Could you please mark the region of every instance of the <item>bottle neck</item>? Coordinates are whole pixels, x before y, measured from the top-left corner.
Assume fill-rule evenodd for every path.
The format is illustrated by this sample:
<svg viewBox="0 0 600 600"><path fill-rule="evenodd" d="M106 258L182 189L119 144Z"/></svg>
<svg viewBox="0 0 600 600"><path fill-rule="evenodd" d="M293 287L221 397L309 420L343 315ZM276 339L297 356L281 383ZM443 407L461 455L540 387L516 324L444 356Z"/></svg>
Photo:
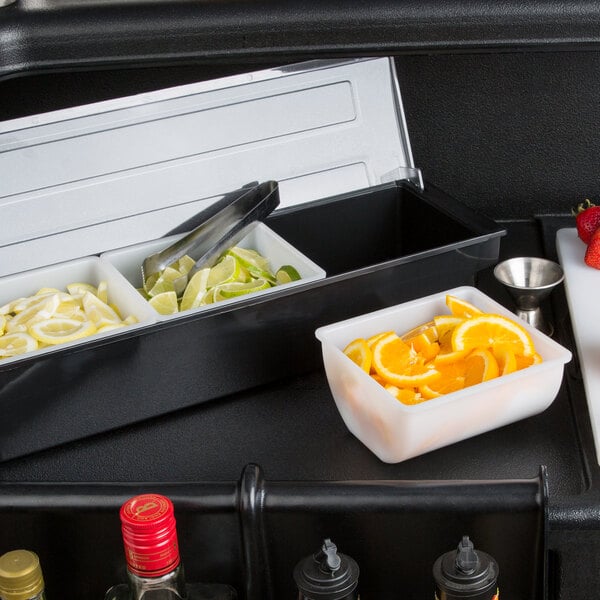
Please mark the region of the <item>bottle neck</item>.
<svg viewBox="0 0 600 600"><path fill-rule="evenodd" d="M185 579L183 565L179 564L174 570L164 575L157 577L144 577L128 571L128 577L130 593L130 600L185 600L187 596L185 584Z"/></svg>

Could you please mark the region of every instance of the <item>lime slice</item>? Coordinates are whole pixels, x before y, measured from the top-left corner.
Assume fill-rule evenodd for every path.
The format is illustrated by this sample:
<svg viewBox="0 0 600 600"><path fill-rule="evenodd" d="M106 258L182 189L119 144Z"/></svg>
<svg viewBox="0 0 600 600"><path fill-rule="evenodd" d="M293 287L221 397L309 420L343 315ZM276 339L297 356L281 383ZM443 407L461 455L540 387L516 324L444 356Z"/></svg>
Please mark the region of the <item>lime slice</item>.
<svg viewBox="0 0 600 600"><path fill-rule="evenodd" d="M211 269L209 267L198 271L194 274L187 285L181 300L180 309L182 311L193 309L199 307L207 290L207 283Z"/></svg>
<svg viewBox="0 0 600 600"><path fill-rule="evenodd" d="M148 292L149 297L153 297L166 292L175 291L173 281L166 280L161 277L159 277L156 282Z"/></svg>
<svg viewBox="0 0 600 600"><path fill-rule="evenodd" d="M241 266L234 256L226 254L217 264L210 269L210 271L207 282L207 288L211 288L215 286L236 281L240 275Z"/></svg>
<svg viewBox="0 0 600 600"><path fill-rule="evenodd" d="M151 290L158 280L160 276L160 274L158 273L153 273L144 280L143 285L143 289L148 293L150 289Z"/></svg>
<svg viewBox="0 0 600 600"><path fill-rule="evenodd" d="M239 282L235 282L221 285L218 290L218 299L225 299L232 298L251 293L271 288L271 284L265 279L257 279L247 283ZM215 301L217 298L215 294Z"/></svg>
<svg viewBox="0 0 600 600"><path fill-rule="evenodd" d="M234 256L242 265L248 269L250 267L255 267L260 270L269 271L269 260L254 250L236 246L231 248L227 252L227 254Z"/></svg>
<svg viewBox="0 0 600 600"><path fill-rule="evenodd" d="M116 311L93 294L87 291L82 298L83 309L88 319L94 324L96 328L122 322Z"/></svg>
<svg viewBox="0 0 600 600"><path fill-rule="evenodd" d="M46 344L53 345L73 341L96 333L96 327L92 321L79 321L75 319L61 318L52 318L46 320L40 321L30 326L28 332L35 339Z"/></svg>
<svg viewBox="0 0 600 600"><path fill-rule="evenodd" d="M201 299L200 306L211 304L215 302L215 295L219 293L220 286L216 286L207 290Z"/></svg>
<svg viewBox="0 0 600 600"><path fill-rule="evenodd" d="M68 293L72 295L82 295L86 292L89 292L97 296L98 292L97 287L87 283L77 282L75 283L71 283L66 286Z"/></svg>
<svg viewBox="0 0 600 600"><path fill-rule="evenodd" d="M0 338L0 359L10 357L35 350L38 348L38 344L37 340L27 333L20 332L5 335Z"/></svg>
<svg viewBox="0 0 600 600"><path fill-rule="evenodd" d="M300 280L301 277L297 270L293 266L289 265L282 265L278 270L276 274L276 279L277 285L280 285Z"/></svg>
<svg viewBox="0 0 600 600"><path fill-rule="evenodd" d="M182 274L188 274L195 265L195 260L187 255L185 255L182 257L172 265L175 268Z"/></svg>
<svg viewBox="0 0 600 600"><path fill-rule="evenodd" d="M176 314L178 311L178 305L176 291L168 291L159 294L153 297L149 300L149 304L161 315L167 315Z"/></svg>

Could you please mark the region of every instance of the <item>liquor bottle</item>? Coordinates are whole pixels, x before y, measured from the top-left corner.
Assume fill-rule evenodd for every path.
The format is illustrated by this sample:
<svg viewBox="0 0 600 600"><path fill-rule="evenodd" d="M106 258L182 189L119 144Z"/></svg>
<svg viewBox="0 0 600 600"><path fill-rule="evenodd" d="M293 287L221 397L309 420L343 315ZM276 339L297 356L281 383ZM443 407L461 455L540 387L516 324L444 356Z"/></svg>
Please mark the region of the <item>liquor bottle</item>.
<svg viewBox="0 0 600 600"><path fill-rule="evenodd" d="M5 553L0 558L0 600L45 600L45 587L39 559L35 553L27 550L20 549Z"/></svg>
<svg viewBox="0 0 600 600"><path fill-rule="evenodd" d="M488 554L479 550L475 550L473 543L468 536L463 536L456 550L445 553L436 560L433 567L433 575L436 587L435 600L460 600L466 598L470 600L499 600L499 592L497 581L499 571L497 562Z"/></svg>
<svg viewBox="0 0 600 600"><path fill-rule="evenodd" d="M359 600L357 588L359 575L359 567L354 559L337 551L337 547L328 537L323 543L319 551L301 560L296 566L293 574L298 590L298 600Z"/></svg>
<svg viewBox="0 0 600 600"><path fill-rule="evenodd" d="M173 503L167 497L156 494L143 494L130 499L121 506L120 514L127 569L128 584L116 584L106 592L104 600L236 600L238 594L231 586L223 584L186 583L183 565L180 558Z"/></svg>

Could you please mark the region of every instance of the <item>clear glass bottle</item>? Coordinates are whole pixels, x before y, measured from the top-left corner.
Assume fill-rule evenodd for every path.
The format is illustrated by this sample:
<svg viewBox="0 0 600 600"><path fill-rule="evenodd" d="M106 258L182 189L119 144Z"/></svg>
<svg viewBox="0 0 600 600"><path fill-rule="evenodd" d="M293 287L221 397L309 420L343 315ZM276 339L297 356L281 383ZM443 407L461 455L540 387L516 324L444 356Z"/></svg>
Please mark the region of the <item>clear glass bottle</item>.
<svg viewBox="0 0 600 600"><path fill-rule="evenodd" d="M127 566L128 583L115 585L106 592L105 600L234 600L238 596L231 586L220 584L186 583L183 565L180 558L173 504L167 497L156 494L143 494L132 498L123 504L120 511L124 547Z"/></svg>
<svg viewBox="0 0 600 600"><path fill-rule="evenodd" d="M0 557L0 600L45 600L45 585L38 555L28 550L18 549L6 553Z"/></svg>

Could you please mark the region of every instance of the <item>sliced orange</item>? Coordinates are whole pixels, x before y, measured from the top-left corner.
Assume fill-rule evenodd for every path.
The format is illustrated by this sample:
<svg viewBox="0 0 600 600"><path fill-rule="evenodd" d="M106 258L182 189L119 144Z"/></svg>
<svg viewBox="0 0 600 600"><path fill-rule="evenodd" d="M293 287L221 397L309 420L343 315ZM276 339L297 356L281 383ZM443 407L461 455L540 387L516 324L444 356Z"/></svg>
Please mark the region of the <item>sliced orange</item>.
<svg viewBox="0 0 600 600"><path fill-rule="evenodd" d="M362 338L358 338L349 343L343 351L346 356L347 356L367 373L370 373L372 358L372 353L368 345L366 340Z"/></svg>
<svg viewBox="0 0 600 600"><path fill-rule="evenodd" d="M493 354L487 348L479 348L470 353L465 360L466 368L465 372L464 387L468 387L474 385L490 380L499 376L499 369L498 364Z"/></svg>
<svg viewBox="0 0 600 600"><path fill-rule="evenodd" d="M503 348L501 347L497 349L492 348L492 351L497 361L500 375L507 375L517 370L517 361L514 352L509 348Z"/></svg>
<svg viewBox="0 0 600 600"><path fill-rule="evenodd" d="M533 355L529 356L515 355L516 366L516 370L520 370L526 368L535 364L541 364L543 361L542 357L536 352Z"/></svg>
<svg viewBox="0 0 600 600"><path fill-rule="evenodd" d="M386 391L387 391L391 394L398 400L404 404L411 405L418 404L424 401L425 399L419 392L412 388L399 388L396 386L389 384L385 386Z"/></svg>
<svg viewBox="0 0 600 600"><path fill-rule="evenodd" d="M466 362L463 358L459 358L458 360L444 364L436 365L436 369L441 373L441 378L431 384L419 386L418 390L425 399L430 399L438 397L442 395L463 389L465 384Z"/></svg>
<svg viewBox="0 0 600 600"><path fill-rule="evenodd" d="M455 316L466 318L470 318L477 315L482 314L481 310L465 300L449 294L446 297L446 304L454 317Z"/></svg>
<svg viewBox="0 0 600 600"><path fill-rule="evenodd" d="M452 347L454 351L469 350L480 348L511 349L515 355L532 356L536 351L531 337L524 327L512 320L501 315L491 314L482 314L468 319L456 326L452 334Z"/></svg>
<svg viewBox="0 0 600 600"><path fill-rule="evenodd" d="M391 332L379 339L373 346L373 357L372 364L377 374L391 384L400 387L408 388L426 384L432 382L440 377L440 373L430 364L426 364L424 358L396 334Z"/></svg>
<svg viewBox="0 0 600 600"><path fill-rule="evenodd" d="M437 336L437 332L432 332L432 328L428 328L417 335L403 340L423 357L427 361L431 361L440 351L440 345L436 340Z"/></svg>
<svg viewBox="0 0 600 600"><path fill-rule="evenodd" d="M368 345L371 350L373 349L373 345L380 339L386 335L390 333L392 333L392 331L385 331L374 335L366 339Z"/></svg>
<svg viewBox="0 0 600 600"><path fill-rule="evenodd" d="M439 315L434 317L434 322L438 335L438 341L443 344L445 339L449 334L451 334L455 327L463 322L466 318L452 315Z"/></svg>

